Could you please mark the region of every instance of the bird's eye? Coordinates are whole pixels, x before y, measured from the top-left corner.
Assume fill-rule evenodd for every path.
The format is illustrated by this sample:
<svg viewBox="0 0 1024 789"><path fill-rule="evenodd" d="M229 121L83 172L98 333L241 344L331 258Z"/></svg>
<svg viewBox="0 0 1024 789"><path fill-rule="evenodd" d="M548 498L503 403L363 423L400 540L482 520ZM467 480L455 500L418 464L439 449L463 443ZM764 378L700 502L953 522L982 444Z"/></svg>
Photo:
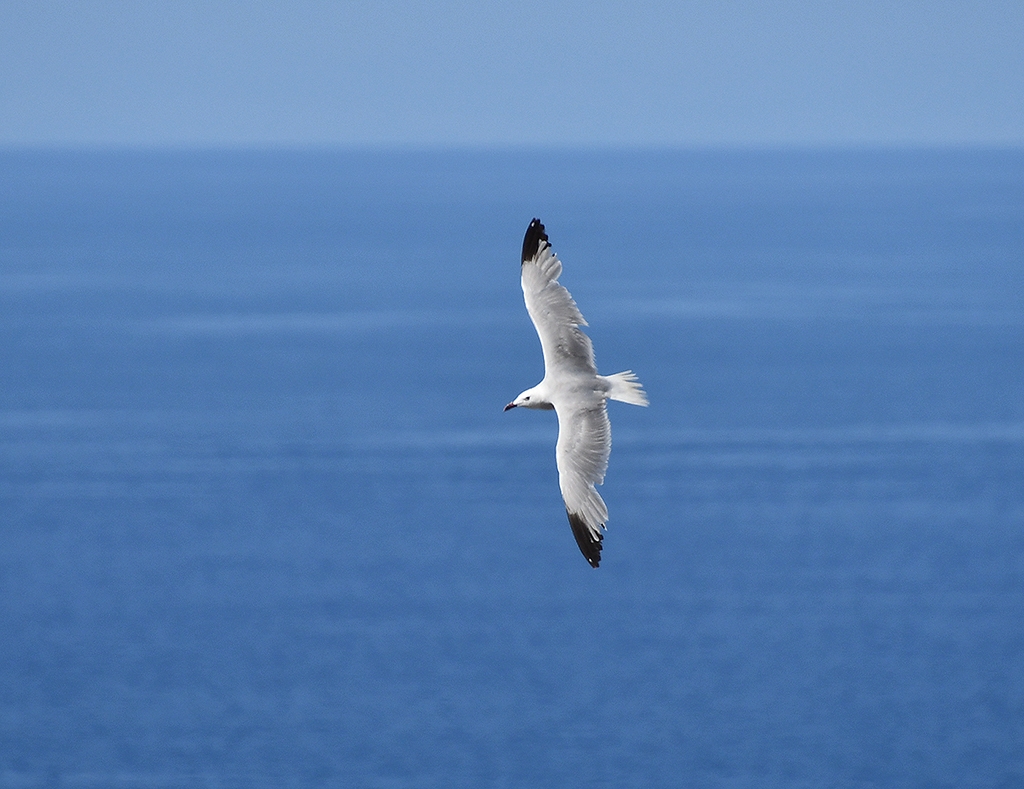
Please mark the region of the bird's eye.
<svg viewBox="0 0 1024 789"><path fill-rule="evenodd" d="M524 398L524 401L529 401L530 399L530 397L528 396Z"/></svg>

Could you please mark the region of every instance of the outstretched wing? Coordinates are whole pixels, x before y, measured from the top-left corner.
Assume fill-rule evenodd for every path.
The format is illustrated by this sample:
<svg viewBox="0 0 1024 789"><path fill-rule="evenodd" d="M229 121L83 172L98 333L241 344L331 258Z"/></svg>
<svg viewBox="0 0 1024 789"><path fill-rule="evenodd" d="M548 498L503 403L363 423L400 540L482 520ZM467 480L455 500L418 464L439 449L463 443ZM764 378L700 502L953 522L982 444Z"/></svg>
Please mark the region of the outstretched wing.
<svg viewBox="0 0 1024 789"><path fill-rule="evenodd" d="M602 533L608 518L607 507L594 486L603 482L611 449L611 429L604 401L597 406L568 412L555 406L559 422L559 434L556 449L556 461L559 474L559 481L571 528L581 551L591 566L597 567L600 560Z"/></svg>
<svg viewBox="0 0 1024 789"><path fill-rule="evenodd" d="M563 266L551 249L543 224L536 218L531 221L524 239L522 259L522 285L526 306L541 341L546 373L555 370L597 373L591 341L578 327L587 325L570 293L557 281Z"/></svg>

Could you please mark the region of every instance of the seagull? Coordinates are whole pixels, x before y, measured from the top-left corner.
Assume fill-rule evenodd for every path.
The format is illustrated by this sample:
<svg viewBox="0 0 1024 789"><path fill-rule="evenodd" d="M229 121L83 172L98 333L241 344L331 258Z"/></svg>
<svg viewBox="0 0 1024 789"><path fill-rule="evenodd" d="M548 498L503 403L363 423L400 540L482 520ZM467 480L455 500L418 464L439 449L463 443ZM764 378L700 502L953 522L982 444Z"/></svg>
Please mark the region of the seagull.
<svg viewBox="0 0 1024 789"><path fill-rule="evenodd" d="M523 241L521 279L526 306L541 341L545 370L544 379L537 385L524 391L505 407L505 411L518 407L556 411L559 425L556 456L560 487L572 532L583 555L592 567L599 567L603 534L608 518L607 507L594 486L603 483L611 448L611 429L606 407L608 399L646 407L648 400L635 374L629 370L608 376L598 374L591 340L579 327L588 325L567 289L558 282L563 266L552 250L543 224L535 217L530 223Z"/></svg>

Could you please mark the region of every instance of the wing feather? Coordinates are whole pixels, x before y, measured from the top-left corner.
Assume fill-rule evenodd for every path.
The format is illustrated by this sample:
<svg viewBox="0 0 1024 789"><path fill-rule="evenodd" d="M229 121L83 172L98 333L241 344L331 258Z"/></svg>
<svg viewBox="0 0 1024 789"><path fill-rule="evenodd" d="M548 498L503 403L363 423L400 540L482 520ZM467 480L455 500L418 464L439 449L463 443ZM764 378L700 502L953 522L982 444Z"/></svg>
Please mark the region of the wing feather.
<svg viewBox="0 0 1024 789"><path fill-rule="evenodd" d="M576 540L588 561L596 567L598 562L603 529L608 519L607 507L594 486L603 483L611 450L611 429L605 405L603 401L594 407L567 412L556 407L559 423L559 434L556 450L556 460L561 491Z"/></svg>
<svg viewBox="0 0 1024 789"><path fill-rule="evenodd" d="M556 369L597 374L591 339L578 327L587 325L578 307L566 288L557 282L562 270L562 264L552 250L540 220L534 219L529 226L524 243L522 270L522 286L527 309L541 342L546 371Z"/></svg>

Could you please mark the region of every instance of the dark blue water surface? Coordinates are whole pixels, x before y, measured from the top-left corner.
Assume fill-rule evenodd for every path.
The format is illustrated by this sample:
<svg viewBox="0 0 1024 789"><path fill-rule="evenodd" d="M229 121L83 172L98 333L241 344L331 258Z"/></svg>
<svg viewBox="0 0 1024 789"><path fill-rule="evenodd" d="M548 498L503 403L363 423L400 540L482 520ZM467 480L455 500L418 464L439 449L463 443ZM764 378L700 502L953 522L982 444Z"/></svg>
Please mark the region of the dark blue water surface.
<svg viewBox="0 0 1024 789"><path fill-rule="evenodd" d="M418 153L6 152L0 167L0 786L319 787L1006 787L1024 785L1024 151L667 153ZM542 358L519 291L519 245L531 216L543 218L606 372L634 368L650 393L650 409L611 406L616 445L603 491L612 515L601 569L591 570L574 545L556 485L553 414L501 410L542 375Z"/></svg>

